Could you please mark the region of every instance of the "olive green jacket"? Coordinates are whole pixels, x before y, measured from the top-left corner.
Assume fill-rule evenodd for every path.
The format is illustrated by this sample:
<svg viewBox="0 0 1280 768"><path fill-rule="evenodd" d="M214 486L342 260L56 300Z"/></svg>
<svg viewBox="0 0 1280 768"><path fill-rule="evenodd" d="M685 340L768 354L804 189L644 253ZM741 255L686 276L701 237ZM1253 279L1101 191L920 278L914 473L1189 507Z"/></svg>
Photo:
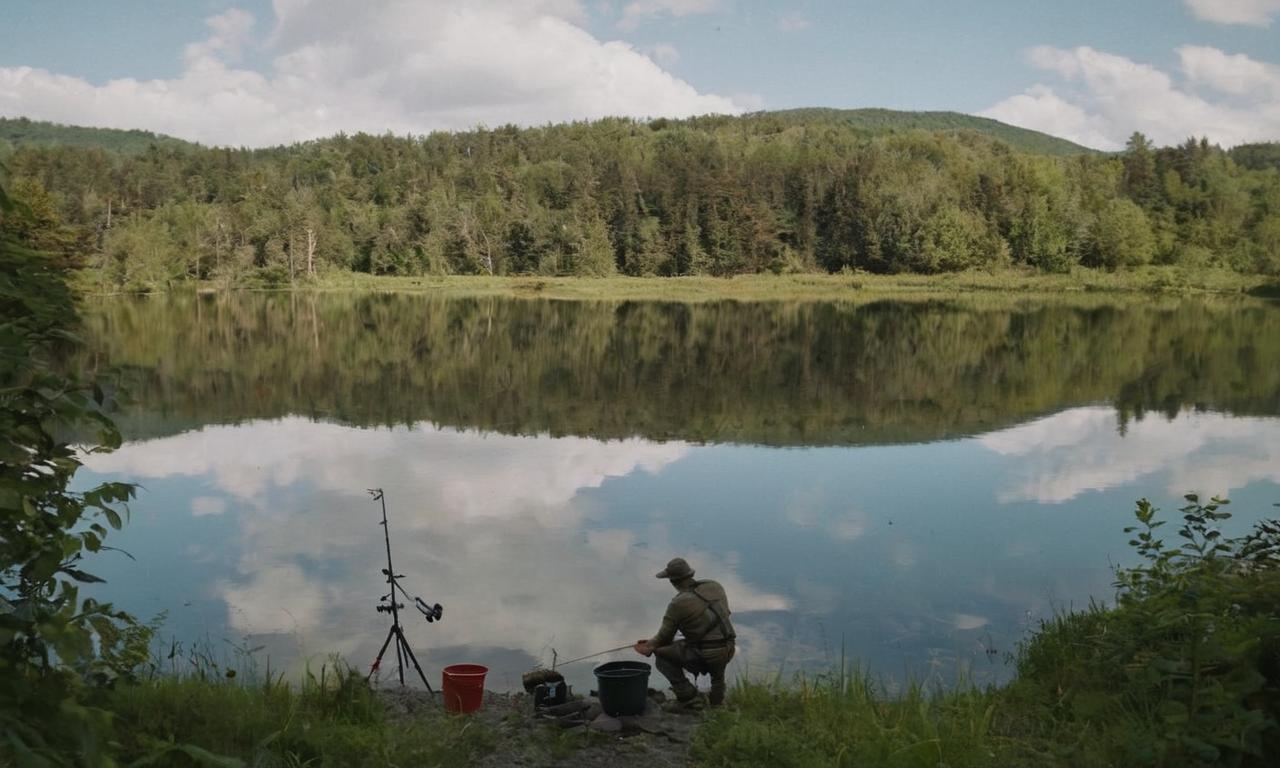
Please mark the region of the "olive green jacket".
<svg viewBox="0 0 1280 768"><path fill-rule="evenodd" d="M730 612L725 591L718 582L711 580L698 580L691 583L690 588L683 589L672 598L665 612L660 629L649 641L654 649L673 644L677 630L690 643L725 641L733 639L735 635L730 619Z"/></svg>

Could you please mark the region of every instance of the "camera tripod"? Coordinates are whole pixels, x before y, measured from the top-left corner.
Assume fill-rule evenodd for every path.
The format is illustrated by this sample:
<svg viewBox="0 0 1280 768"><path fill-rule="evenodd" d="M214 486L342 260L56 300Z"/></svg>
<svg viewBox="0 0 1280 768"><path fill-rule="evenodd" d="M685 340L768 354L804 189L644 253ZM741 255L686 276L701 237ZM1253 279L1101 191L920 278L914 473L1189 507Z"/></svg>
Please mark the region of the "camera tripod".
<svg viewBox="0 0 1280 768"><path fill-rule="evenodd" d="M442 618L442 606L438 603L431 605L420 597L410 596L397 581L404 575L395 573L392 561L385 498L383 489L368 489L374 500L381 502L382 520L380 524L384 527L384 538L386 543L387 567L381 570L390 586L389 592L381 597L376 611L391 614L392 624L366 678L368 681L379 670L383 657L391 643L395 641L398 680L402 687L405 682L404 666L410 662L429 692L434 695L434 691L428 681L405 636L399 620L399 609L404 608L405 604L397 601L397 592L407 600L411 600L417 610L424 615L428 624Z"/></svg>

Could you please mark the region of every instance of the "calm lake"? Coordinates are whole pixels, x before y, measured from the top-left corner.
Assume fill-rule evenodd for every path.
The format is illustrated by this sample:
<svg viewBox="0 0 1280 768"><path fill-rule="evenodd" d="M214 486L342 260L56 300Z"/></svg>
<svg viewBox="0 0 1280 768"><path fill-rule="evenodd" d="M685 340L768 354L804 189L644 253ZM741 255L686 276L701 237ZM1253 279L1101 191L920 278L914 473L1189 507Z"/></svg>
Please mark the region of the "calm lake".
<svg viewBox="0 0 1280 768"><path fill-rule="evenodd" d="M121 478L143 484L129 524L109 541L137 559L105 552L91 569L109 580L96 593L147 619L163 612L163 638L208 644L229 659L235 647L259 647L258 663L289 670L336 652L365 669L385 637L389 621L376 611L385 563L379 508L365 489L385 488L396 564L409 592L444 605L444 620L430 625L410 611L405 628L434 685L444 663L489 664L491 689L518 688L520 674L537 664L591 653L653 634L672 591L652 574L677 554L727 588L739 635L738 673L823 669L846 653L885 679L1004 681L1013 672L1006 655L1046 616L1111 596L1112 564L1131 563L1124 532L1136 499L1147 496L1173 516L1184 492L1231 495L1237 533L1280 503L1280 306L1259 302L1147 298L1044 301L876 301L849 303L590 303L417 295L245 294L109 300L89 306L82 368L119 366L128 392L118 417L127 443L113 454L90 456L79 483ZM566 668L573 683L589 687L592 661Z"/></svg>

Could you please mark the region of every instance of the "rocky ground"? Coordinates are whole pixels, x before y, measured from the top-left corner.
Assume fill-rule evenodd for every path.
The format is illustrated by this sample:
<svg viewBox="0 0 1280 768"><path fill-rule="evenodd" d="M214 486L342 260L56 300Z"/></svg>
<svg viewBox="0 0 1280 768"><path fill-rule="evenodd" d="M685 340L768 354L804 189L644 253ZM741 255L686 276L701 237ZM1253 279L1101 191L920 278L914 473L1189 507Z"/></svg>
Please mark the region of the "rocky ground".
<svg viewBox="0 0 1280 768"><path fill-rule="evenodd" d="M651 690L646 711L640 716L616 718L603 714L595 697L585 697L547 712L535 712L531 698L523 693L505 694L486 692L483 708L470 716L478 726L490 730L495 736L495 748L477 764L482 768L526 767L587 768L593 766L608 766L612 768L673 768L687 765L691 738L704 717L700 714L675 714L663 711L664 694ZM414 689L387 689L382 692L393 718L411 718L440 712L439 697Z"/></svg>

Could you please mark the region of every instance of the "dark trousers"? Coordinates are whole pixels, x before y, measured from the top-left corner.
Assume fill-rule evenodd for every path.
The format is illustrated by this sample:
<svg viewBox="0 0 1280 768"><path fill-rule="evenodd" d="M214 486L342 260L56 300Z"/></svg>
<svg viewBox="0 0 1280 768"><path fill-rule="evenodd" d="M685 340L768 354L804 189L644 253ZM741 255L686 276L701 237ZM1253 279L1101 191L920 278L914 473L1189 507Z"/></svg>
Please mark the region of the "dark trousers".
<svg viewBox="0 0 1280 768"><path fill-rule="evenodd" d="M656 667L668 680L679 701L687 701L696 695L696 688L686 675L686 670L696 675L707 674L712 679L709 700L713 706L723 703L725 695L725 670L735 653L734 641L730 641L723 645L702 647L689 645L683 640L654 650Z"/></svg>

